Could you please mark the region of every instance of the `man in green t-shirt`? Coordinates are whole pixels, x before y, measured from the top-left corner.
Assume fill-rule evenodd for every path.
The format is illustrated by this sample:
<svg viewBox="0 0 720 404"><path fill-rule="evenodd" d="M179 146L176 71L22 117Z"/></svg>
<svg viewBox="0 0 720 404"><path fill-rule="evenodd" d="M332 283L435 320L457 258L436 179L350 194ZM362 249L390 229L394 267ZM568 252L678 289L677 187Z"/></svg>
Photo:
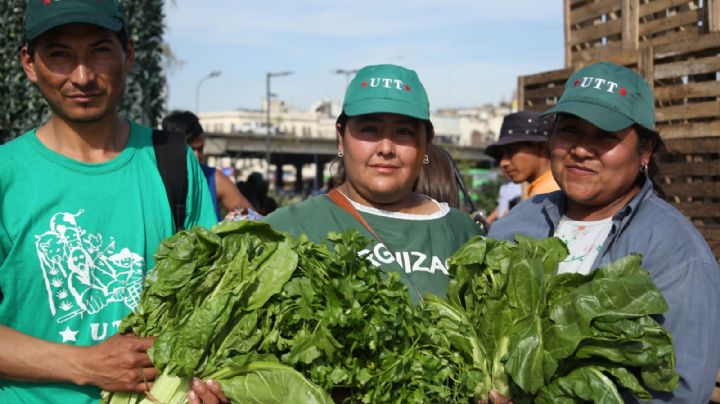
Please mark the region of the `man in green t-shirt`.
<svg viewBox="0 0 720 404"><path fill-rule="evenodd" d="M121 319L137 306L144 278L154 264L153 255L162 239L174 233L173 218L153 150L151 130L118 116L117 107L125 86L125 79L134 62L134 47L128 40L126 21L117 0L29 0L26 17L26 43L20 54L26 77L36 85L51 108L49 121L0 147L0 327L0 403L89 403L98 401L101 388L112 391L143 391L158 373L146 355L153 339L116 334ZM216 219L205 180L189 148L186 154L188 181L185 226L212 225Z"/></svg>

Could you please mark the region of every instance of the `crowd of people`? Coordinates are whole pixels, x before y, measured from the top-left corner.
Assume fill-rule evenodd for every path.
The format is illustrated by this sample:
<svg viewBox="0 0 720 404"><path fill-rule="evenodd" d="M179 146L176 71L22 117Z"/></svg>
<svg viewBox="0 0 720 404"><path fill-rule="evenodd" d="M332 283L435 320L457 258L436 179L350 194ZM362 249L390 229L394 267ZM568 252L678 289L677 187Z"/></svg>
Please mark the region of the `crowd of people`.
<svg viewBox="0 0 720 404"><path fill-rule="evenodd" d="M182 226L175 223L154 146L157 132L119 116L117 109L135 53L123 12L117 1L68 0L49 2L30 0L27 7L25 38L19 54L26 78L35 84L51 109L48 120L0 148L0 402L47 403L88 403L97 401L101 390L144 392L159 373L147 356L154 339L116 333L120 320L137 306L144 279L154 266L154 254L161 240L173 234L178 227L213 226L229 211L231 219L260 219L285 232L323 242L328 232L354 228L371 239L366 258L386 271L398 273L416 303L427 293L445 295L450 279L446 259L470 238L484 233L460 201L464 186L450 154L433 144L434 132L427 93L416 71L390 64L363 66L349 84L337 122L337 156L332 188L294 205L277 208L262 174L254 173L238 186L203 161L204 134L196 115L186 111L171 112L162 122L166 134L181 137L186 186ZM490 217L489 238L512 240L520 234L535 238L558 237L566 243L570 253L557 271L584 274L627 255L637 253L670 307L658 320L673 335L680 385L673 393L653 393L653 402L707 403L720 365L720 270L706 242L690 222L658 193L658 182L650 177L664 144L654 124L654 96L651 88L635 71L604 61L586 67L572 74L557 105L543 114L522 111L506 116L498 141L487 149L510 182L500 192L498 208ZM228 402L216 382L193 380L190 403ZM491 402L505 403L508 399L492 394Z"/></svg>

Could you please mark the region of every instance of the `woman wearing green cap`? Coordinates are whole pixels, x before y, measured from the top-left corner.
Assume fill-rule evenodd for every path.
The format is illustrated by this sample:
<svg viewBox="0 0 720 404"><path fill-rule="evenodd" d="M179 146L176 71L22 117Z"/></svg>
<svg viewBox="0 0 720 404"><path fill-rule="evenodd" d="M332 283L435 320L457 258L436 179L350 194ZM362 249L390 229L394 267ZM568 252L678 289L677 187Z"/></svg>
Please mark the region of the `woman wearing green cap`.
<svg viewBox="0 0 720 404"><path fill-rule="evenodd" d="M339 162L336 177L338 185L337 190L276 211L265 219L277 229L298 235L305 234L313 241L320 242L325 240L328 232L354 228L373 240L366 250L366 258L388 271L398 272L409 289L414 302L420 300L426 292L444 296L449 282L446 260L453 252L470 238L480 233L479 227L466 215L413 190L423 165L428 163L427 148L433 136L433 128L429 118L429 104L423 85L414 71L396 65L374 65L360 69L348 87L344 101L342 113L337 120L337 142Z"/></svg>
<svg viewBox="0 0 720 404"><path fill-rule="evenodd" d="M653 154L664 147L658 132L654 130L654 97L648 84L635 71L610 63L602 62L584 68L571 76L557 105L545 114L555 114L556 124L549 143L552 173L561 190L531 198L516 206L511 213L491 227L489 237L510 240L517 234L538 238L557 236L567 243L570 254L560 265L559 272L586 273L633 253L643 254L642 265L649 273L669 305L669 310L657 320L672 334L676 356L676 368L680 377L679 387L673 393L655 393L653 402L707 403L715 383L715 377L720 361L720 270L707 244L698 231L674 208L653 191L654 185L648 174L654 171Z"/></svg>

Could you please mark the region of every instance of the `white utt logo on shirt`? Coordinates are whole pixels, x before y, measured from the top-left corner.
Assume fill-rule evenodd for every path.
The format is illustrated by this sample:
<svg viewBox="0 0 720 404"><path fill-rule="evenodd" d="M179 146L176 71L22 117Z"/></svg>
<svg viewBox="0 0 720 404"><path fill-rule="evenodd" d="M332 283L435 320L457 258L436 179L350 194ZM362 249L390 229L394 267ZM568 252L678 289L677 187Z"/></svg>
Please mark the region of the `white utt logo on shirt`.
<svg viewBox="0 0 720 404"><path fill-rule="evenodd" d="M58 325L64 323L77 316L98 313L111 304L123 304L134 311L138 304L143 281L144 258L126 248L116 252L115 240L111 237L109 243L104 247L102 234L90 234L78 224L77 218L84 212L81 210L75 214L61 212L53 215L50 221L50 230L40 235L35 236L37 252L48 297L49 308ZM68 327L63 335L63 340L75 340Z"/></svg>

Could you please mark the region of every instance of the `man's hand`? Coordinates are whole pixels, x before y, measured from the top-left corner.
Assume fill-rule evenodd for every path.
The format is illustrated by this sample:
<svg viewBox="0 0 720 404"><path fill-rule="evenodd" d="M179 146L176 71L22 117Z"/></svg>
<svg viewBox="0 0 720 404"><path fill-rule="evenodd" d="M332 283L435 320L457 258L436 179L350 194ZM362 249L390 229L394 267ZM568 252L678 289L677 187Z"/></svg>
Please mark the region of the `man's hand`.
<svg viewBox="0 0 720 404"><path fill-rule="evenodd" d="M76 380L76 384L87 385L94 385L104 390L116 392L140 392L147 391L152 387L152 383L158 375L158 370L153 366L147 353L155 338L146 338L129 335L117 334L95 346L83 347L81 353L82 357L79 361L81 367L78 371L80 375Z"/></svg>
<svg viewBox="0 0 720 404"><path fill-rule="evenodd" d="M205 382L195 377L192 381L192 390L189 394L188 401L189 404L212 404L229 403L229 401L222 392L218 383L212 380Z"/></svg>
<svg viewBox="0 0 720 404"><path fill-rule="evenodd" d="M487 400L481 400L477 403L479 404L514 404L511 400L497 392L496 390L491 390L489 393L489 399Z"/></svg>

